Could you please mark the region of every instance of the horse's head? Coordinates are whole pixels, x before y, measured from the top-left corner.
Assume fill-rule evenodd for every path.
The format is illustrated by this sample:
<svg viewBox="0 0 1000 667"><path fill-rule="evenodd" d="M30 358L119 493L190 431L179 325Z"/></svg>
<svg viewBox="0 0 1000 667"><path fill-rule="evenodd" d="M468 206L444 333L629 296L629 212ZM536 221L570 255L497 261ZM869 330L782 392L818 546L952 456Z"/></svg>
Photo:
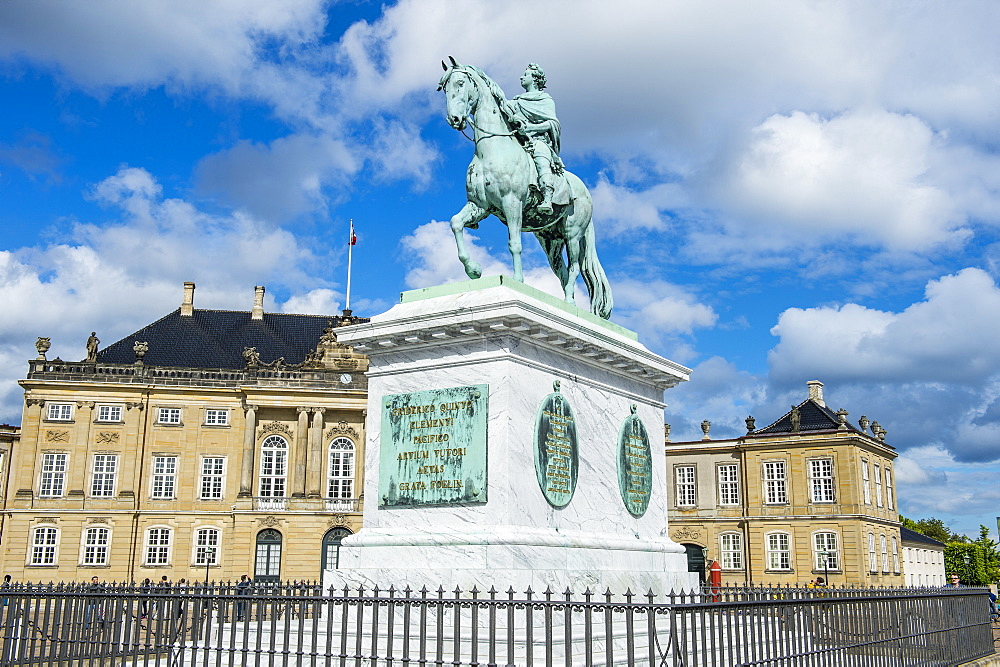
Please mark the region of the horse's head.
<svg viewBox="0 0 1000 667"><path fill-rule="evenodd" d="M471 69L457 63L453 57L449 57L451 62L450 66L441 61L445 72L439 81L438 90L443 90L446 96L447 112L447 121L454 129L463 130L470 115L474 114L479 101L480 92Z"/></svg>

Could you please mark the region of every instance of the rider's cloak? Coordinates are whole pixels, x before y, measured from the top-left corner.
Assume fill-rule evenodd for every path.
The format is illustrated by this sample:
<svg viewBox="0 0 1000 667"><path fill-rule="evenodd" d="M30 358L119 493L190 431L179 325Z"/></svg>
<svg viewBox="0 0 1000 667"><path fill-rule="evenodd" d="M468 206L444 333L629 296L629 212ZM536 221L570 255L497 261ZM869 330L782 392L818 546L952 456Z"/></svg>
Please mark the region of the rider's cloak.
<svg viewBox="0 0 1000 667"><path fill-rule="evenodd" d="M542 91L530 91L515 96L512 101L513 107L531 123L540 123L548 120L551 125L548 131L540 134L556 155L560 153L560 144L561 126L557 118L554 100L549 94Z"/></svg>

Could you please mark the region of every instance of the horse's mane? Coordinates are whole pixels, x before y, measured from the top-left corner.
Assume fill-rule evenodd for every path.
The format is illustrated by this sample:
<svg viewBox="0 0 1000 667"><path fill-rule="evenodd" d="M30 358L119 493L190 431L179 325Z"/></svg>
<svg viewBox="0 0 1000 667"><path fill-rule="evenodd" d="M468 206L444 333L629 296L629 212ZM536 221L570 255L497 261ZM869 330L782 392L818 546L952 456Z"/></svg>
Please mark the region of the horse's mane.
<svg viewBox="0 0 1000 667"><path fill-rule="evenodd" d="M501 87L479 67L472 65L460 65L448 71L448 77L453 72L457 70L466 70L470 71L479 77L496 102L505 121L509 125L514 124L519 118L519 116L507 99L505 94Z"/></svg>

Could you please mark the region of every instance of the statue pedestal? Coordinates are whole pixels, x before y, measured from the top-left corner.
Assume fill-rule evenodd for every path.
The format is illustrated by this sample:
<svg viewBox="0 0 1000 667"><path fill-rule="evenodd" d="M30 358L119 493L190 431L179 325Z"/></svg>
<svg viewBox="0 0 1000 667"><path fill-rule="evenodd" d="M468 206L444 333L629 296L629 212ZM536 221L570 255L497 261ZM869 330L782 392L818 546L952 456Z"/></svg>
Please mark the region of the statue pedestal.
<svg viewBox="0 0 1000 667"><path fill-rule="evenodd" d="M337 329L338 340L370 355L364 526L359 533L343 539L339 569L325 571L325 586L428 589L502 591L563 591L661 592L694 586L683 548L668 538L662 391L688 378L689 370L648 351L631 332L509 278L493 277L402 294L401 303L368 323ZM412 482L401 484L400 461L413 456L401 442L434 423L452 403L437 403L426 396L453 396L457 393L419 394L416 407L400 408L399 395L479 385L485 425L450 433L450 441L431 445L429 467L411 468L411 479L434 480L434 455L461 450L466 468L454 483L465 488L464 502L448 503L449 488L433 495L439 504L398 505ZM571 406L579 461L572 474L552 473L576 481L572 497L560 508L548 502L536 473L536 421L557 380L560 399ZM634 412L648 432L651 483L646 510L637 517L626 507L619 478L619 440L625 423ZM474 451L482 453L481 478L471 469Z"/></svg>

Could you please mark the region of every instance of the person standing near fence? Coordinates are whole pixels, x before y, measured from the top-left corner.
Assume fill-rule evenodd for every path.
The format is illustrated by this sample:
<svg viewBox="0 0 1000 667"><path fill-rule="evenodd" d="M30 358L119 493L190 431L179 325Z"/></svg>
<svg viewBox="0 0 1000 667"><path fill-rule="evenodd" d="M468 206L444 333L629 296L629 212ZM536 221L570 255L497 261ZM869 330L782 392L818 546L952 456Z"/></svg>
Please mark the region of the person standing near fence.
<svg viewBox="0 0 1000 667"><path fill-rule="evenodd" d="M152 590L152 583L151 581L147 576L139 586L140 593L144 596L140 600L139 606L140 614L140 619L145 619L148 617L149 609L149 602L148 597Z"/></svg>
<svg viewBox="0 0 1000 667"><path fill-rule="evenodd" d="M247 603L246 599L249 595L252 582L247 574L244 574L236 585L236 593L237 597L236 610L236 620L241 621L245 620Z"/></svg>
<svg viewBox="0 0 1000 667"><path fill-rule="evenodd" d="M89 629L94 622L102 626L104 620L101 594L104 588L100 581L99 576L92 576L91 583L85 588L88 595L85 610L85 627Z"/></svg>

